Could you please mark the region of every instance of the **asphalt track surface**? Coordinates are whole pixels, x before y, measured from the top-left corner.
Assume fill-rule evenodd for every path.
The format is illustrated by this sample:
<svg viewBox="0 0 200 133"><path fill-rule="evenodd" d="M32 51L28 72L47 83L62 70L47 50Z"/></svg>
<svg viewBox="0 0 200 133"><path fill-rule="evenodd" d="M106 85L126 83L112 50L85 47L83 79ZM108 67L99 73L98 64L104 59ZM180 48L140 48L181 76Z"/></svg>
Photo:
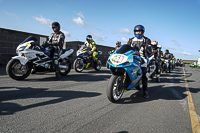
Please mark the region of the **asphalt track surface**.
<svg viewBox="0 0 200 133"><path fill-rule="evenodd" d="M106 89L108 81L111 75L109 70L104 67L99 71L97 72L93 70L85 70L81 73L76 73L73 69L67 76L62 77L60 81L54 81L54 73L38 74L30 75L25 81L16 81L8 77L5 72L5 68L1 68L0 73L0 133L47 133L55 133L59 132L64 133L192 133L194 130L191 123L192 120L190 114L187 94L186 83L187 82L189 91L192 97L198 121L200 120L200 69L191 68L187 65L184 69L181 67L175 68L172 73L165 73L161 74L161 83L156 83L154 79L149 81L148 87L150 98L145 100L142 96L142 91L134 90L125 92L120 102L114 104L107 100Z"/></svg>

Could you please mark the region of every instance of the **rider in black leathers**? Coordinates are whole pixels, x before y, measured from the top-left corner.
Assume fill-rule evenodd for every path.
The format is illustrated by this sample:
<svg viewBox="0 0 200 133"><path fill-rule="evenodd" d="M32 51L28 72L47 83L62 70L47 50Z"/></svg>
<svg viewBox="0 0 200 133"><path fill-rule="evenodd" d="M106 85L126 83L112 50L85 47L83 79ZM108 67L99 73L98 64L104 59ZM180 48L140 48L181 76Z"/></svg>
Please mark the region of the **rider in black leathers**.
<svg viewBox="0 0 200 133"><path fill-rule="evenodd" d="M152 47L152 52L154 56L155 60L156 68L156 81L159 82L160 82L160 77L159 79L160 75L160 65L161 51L160 47L158 46L158 42L154 41L151 43Z"/></svg>
<svg viewBox="0 0 200 133"><path fill-rule="evenodd" d="M109 54L113 53L114 51L121 47L121 43L122 42L118 41L117 40L115 49L109 52Z"/></svg>
<svg viewBox="0 0 200 133"><path fill-rule="evenodd" d="M144 98L149 98L149 95L147 89L148 80L147 69L147 50L149 45L151 45L151 40L148 38L144 36L145 28L141 25L136 25L134 28L134 33L135 37L128 39L130 40L126 43L132 47L136 48L139 53L139 55L141 59L140 64L141 62L141 68L143 72L142 81L143 86L143 90Z"/></svg>
<svg viewBox="0 0 200 133"><path fill-rule="evenodd" d="M64 41L65 37L64 32L63 34L60 30L60 24L57 22L53 22L52 24L52 28L54 32L54 34L53 32L49 38L49 40L42 43L44 44L41 45L46 46L53 46L53 50L54 56L59 55L59 53L63 48Z"/></svg>
<svg viewBox="0 0 200 133"><path fill-rule="evenodd" d="M172 54L168 52L170 51L167 49L165 50L164 59L168 59L171 60L172 58Z"/></svg>
<svg viewBox="0 0 200 133"><path fill-rule="evenodd" d="M164 59L170 60L169 61L169 70L171 70L171 65L172 65L170 61L171 59L172 61L172 54L168 52L170 51L167 49L165 50Z"/></svg>
<svg viewBox="0 0 200 133"><path fill-rule="evenodd" d="M64 32L63 34L60 30L60 24L57 22L53 22L52 24L52 28L54 32L55 33L52 33L48 41L43 42L42 46L52 46L53 50L52 49L53 55L53 60L55 67L56 73L60 72L59 71L58 61L59 55L62 51L65 38Z"/></svg>

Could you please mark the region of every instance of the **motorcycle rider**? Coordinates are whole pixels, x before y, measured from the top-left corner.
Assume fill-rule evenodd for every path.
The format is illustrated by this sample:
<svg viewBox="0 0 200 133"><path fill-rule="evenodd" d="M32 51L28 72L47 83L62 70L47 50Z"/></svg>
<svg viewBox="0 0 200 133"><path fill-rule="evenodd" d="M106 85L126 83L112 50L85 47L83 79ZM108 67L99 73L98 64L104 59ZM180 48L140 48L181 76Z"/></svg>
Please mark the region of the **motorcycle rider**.
<svg viewBox="0 0 200 133"><path fill-rule="evenodd" d="M144 35L145 30L144 26L140 25L136 25L134 28L134 35L136 35L132 38L129 38L129 41L126 43L132 47L136 48L139 53L139 55L141 59L140 63L142 71L143 71L142 81L143 89L144 98L149 98L149 95L147 89L148 80L147 67L147 49L150 44L151 46L151 40L145 36Z"/></svg>
<svg viewBox="0 0 200 133"><path fill-rule="evenodd" d="M160 65L161 51L160 47L162 46L158 46L158 42L156 41L154 41L150 44L152 45L152 49L155 60L156 68L156 81L159 82L160 82L160 77L159 79L160 75Z"/></svg>
<svg viewBox="0 0 200 133"><path fill-rule="evenodd" d="M86 42L84 43L85 45L86 46L91 48L91 51L89 53L90 55L91 53L94 60L95 65L97 63L97 59L99 58L95 57L99 54L98 53L97 49L95 45L96 44L94 40L93 40L91 35L87 35L86 38Z"/></svg>
<svg viewBox="0 0 200 133"><path fill-rule="evenodd" d="M171 54L171 57L173 58L171 58L172 70L175 68L175 58L173 54Z"/></svg>
<svg viewBox="0 0 200 133"><path fill-rule="evenodd" d="M52 25L52 30L55 32L50 35L52 36L50 36L48 41L44 41L42 45L42 46L46 47L47 46L52 46L53 50L52 49L53 53L53 61L55 65L56 74L57 73L59 73L59 65L58 63L59 53L61 53L61 51L62 51L65 38L65 37L64 33L60 31L60 24L57 22L53 22Z"/></svg>
<svg viewBox="0 0 200 133"><path fill-rule="evenodd" d="M169 61L169 70L171 70L171 63L170 61L172 58L171 52L170 54L168 49L165 50L164 59L168 59Z"/></svg>
<svg viewBox="0 0 200 133"><path fill-rule="evenodd" d="M110 52L112 53L116 50L121 47L121 43L122 42L118 41L116 43L115 49Z"/></svg>
<svg viewBox="0 0 200 133"><path fill-rule="evenodd" d="M122 42L118 41L117 40L115 49L116 51L120 46L121 48L121 43Z"/></svg>
<svg viewBox="0 0 200 133"><path fill-rule="evenodd" d="M172 57L171 52L170 54L168 49L165 50L164 59L170 59L170 61Z"/></svg>

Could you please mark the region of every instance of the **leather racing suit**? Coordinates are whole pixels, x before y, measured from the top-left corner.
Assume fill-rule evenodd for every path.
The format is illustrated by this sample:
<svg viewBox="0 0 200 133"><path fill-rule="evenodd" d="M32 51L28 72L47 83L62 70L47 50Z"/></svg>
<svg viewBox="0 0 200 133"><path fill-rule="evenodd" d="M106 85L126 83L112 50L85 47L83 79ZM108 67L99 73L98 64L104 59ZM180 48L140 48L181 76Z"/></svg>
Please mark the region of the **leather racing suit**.
<svg viewBox="0 0 200 133"><path fill-rule="evenodd" d="M148 45L151 45L151 40L148 38L144 36L143 37L139 39L135 37L128 39L130 40L126 43L132 47L136 48L139 53L139 55L141 59L140 63L142 71L143 71L142 81L143 89L144 94L146 90L147 91L148 78L147 75L147 51Z"/></svg>
<svg viewBox="0 0 200 133"><path fill-rule="evenodd" d="M92 40L89 42L87 41L84 43L86 46L91 48L92 56L95 62L97 61L97 57L95 57L99 54L98 53L97 49L95 45L95 41L93 40Z"/></svg>
<svg viewBox="0 0 200 133"><path fill-rule="evenodd" d="M156 78L158 79L160 76L160 66L161 68L160 63L161 53L161 49L160 48L156 46L157 47L152 47L152 52L154 56L155 60L156 68Z"/></svg>

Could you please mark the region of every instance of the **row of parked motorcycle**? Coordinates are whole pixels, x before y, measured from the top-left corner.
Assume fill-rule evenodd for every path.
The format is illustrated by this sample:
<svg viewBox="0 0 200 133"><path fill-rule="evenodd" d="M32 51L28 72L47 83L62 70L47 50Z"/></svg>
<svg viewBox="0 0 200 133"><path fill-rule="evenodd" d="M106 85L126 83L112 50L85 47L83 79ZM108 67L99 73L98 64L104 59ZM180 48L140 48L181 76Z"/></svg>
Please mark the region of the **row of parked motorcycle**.
<svg viewBox="0 0 200 133"><path fill-rule="evenodd" d="M107 67L110 69L112 76L111 76L106 89L108 98L111 102L115 102L119 101L125 91L129 90L133 88L140 89L142 88L142 71L140 65L140 58L136 50L130 46L125 44L118 49L112 52L109 57L107 61ZM50 47L41 48L43 47L34 43L38 40L34 36L30 36L21 43L19 45L16 50L17 56L12 57L12 58L8 63L6 67L7 74L13 79L18 80L22 80L26 78L30 75L32 70L34 69L38 72L45 72L43 71L55 72L55 67L53 58L51 58L52 54ZM91 54L89 54L89 49L83 44L76 53L76 58L73 64L73 66L76 72L81 72L85 69L93 67L98 72L101 68L101 60L94 61ZM72 49L63 49L59 54L58 65L59 63L59 75L64 76L70 72L71 68L71 63L68 58L72 54L74 50ZM167 59L160 60L161 72L170 72L175 67L175 63ZM155 60L153 56L148 59L149 77L153 78L157 74L155 73L156 67ZM98 54L102 54L102 52L98 50Z"/></svg>
<svg viewBox="0 0 200 133"><path fill-rule="evenodd" d="M52 57L53 55L53 48L49 46L44 48L41 46L35 43L38 40L33 36L29 36L29 37L25 39L22 43L19 44L16 50L17 56L12 57L12 58L8 63L6 67L6 71L9 76L13 79L18 80L23 80L29 76L34 69L34 73L37 72L56 72L56 69L54 61ZM89 54L90 49L84 45L80 45L80 47L76 54L77 56L76 60L74 61L73 66L76 72L81 72L85 69L90 68L94 68L98 72L101 68L101 62L102 61L98 60L94 62L91 54ZM59 65L59 69L58 73L55 73L56 77L56 78L60 76L65 76L70 72L72 64L71 63L69 59L69 56L73 53L74 49L63 49L59 54L59 59L57 60ZM98 51L98 55L100 55L103 53L100 51Z"/></svg>

